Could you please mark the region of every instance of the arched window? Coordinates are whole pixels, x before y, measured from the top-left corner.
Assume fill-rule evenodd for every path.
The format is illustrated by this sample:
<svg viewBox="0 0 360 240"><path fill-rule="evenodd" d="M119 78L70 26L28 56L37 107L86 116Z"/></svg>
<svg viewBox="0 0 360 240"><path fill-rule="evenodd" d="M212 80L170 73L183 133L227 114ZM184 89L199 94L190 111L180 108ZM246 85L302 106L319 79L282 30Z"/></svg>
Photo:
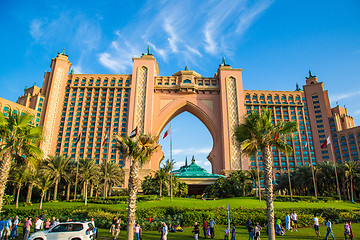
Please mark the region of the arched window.
<svg viewBox="0 0 360 240"><path fill-rule="evenodd" d="M191 80L187 79L186 79L182 82L185 83L191 83Z"/></svg>

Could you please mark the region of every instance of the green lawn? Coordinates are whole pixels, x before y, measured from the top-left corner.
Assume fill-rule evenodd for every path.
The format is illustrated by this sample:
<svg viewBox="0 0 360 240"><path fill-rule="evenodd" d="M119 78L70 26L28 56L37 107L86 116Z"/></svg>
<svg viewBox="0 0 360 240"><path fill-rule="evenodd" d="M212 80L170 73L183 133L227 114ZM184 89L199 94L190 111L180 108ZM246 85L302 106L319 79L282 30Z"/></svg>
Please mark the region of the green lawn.
<svg viewBox="0 0 360 240"><path fill-rule="evenodd" d="M174 198L173 202L170 202L170 197L165 197L162 201L146 202L139 202L136 207L138 208L162 207L166 206L183 207L187 207L207 208L212 207L216 208L221 207L227 207L228 203L232 208L237 208L241 207L246 208L267 208L264 200L260 202L259 200L252 198L236 198L222 199L207 201L200 200L187 198ZM358 203L354 204L349 202L332 202L322 203L292 202L275 202L275 208L301 208L305 207L318 208L328 208L330 207L338 209L359 210L360 208L360 204ZM83 203L79 202L51 202L43 204L43 208L50 208L52 209L70 207L83 206ZM115 210L118 209L125 209L127 206L127 204L118 204L114 205L105 205L110 207ZM20 209L25 208L39 208L39 204L36 203L31 206L19 207ZM89 206L99 206L99 204L89 204ZM15 206L4 206L4 208L13 207ZM102 203L101 206L104 206Z"/></svg>
<svg viewBox="0 0 360 240"><path fill-rule="evenodd" d="M316 238L313 228L302 228L295 232L286 232L284 236L277 236L277 239L320 239ZM183 232L169 233L168 238L170 240L178 240L176 239L187 240L194 239L192 232L192 228L185 228ZM160 240L160 233L156 231L144 231L141 237L145 240ZM337 225L333 225L333 231L336 239L344 239L343 232L343 224L339 224ZM107 229L99 229L98 240L109 240L113 239L113 238ZM248 233L244 226L238 226L237 229L237 234L236 239L247 239ZM360 240L360 223L353 223L352 225L354 236L354 240ZM225 226L219 226L215 231L215 239L224 239L223 233L224 233ZM321 239L325 239L326 229L323 225L320 229L321 235ZM119 235L119 239L126 239L126 231L122 230ZM263 230L261 236L263 240L267 238L266 234ZM200 239L204 237L203 232L200 232ZM22 230L20 230L20 234L22 234ZM19 237L17 240L23 239Z"/></svg>

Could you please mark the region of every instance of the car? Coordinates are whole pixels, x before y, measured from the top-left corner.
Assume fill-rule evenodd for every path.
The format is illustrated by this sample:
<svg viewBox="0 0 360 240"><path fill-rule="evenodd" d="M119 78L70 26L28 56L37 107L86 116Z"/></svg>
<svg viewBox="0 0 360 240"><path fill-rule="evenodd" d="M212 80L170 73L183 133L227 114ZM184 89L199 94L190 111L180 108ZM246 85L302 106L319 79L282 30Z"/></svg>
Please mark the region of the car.
<svg viewBox="0 0 360 240"><path fill-rule="evenodd" d="M90 221L85 221L83 222L68 222L60 223L49 230L39 231L33 234L27 239L32 240L95 240L97 235L97 230Z"/></svg>

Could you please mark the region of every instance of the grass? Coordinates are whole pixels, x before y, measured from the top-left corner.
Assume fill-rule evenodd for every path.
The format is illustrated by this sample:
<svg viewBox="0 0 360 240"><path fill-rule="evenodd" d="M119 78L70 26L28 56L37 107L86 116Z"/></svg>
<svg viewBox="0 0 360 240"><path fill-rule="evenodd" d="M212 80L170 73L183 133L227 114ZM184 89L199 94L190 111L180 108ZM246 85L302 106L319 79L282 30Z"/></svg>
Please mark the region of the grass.
<svg viewBox="0 0 360 240"><path fill-rule="evenodd" d="M139 202L137 205L137 209L141 208L164 207L166 206L183 207L189 206L199 208L212 208L227 207L228 204L233 208L267 208L264 200L260 202L258 199L253 198L249 197L237 198L220 199L213 201L204 201L196 199L184 198L174 198L173 202L170 202L170 197L165 197L163 200L151 202ZM310 207L313 208L330 208L354 210L360 210L360 203L342 202L311 202L275 202L275 209L278 208L286 209ZM55 209L63 208L78 207L84 206L83 202L47 202L42 205L44 209L48 208ZM115 204L111 205L90 203L89 206L108 206L115 210L119 209L118 210L126 208L128 204ZM24 206L18 208L20 209L39 208L39 204L36 203L31 206ZM11 205L9 206L4 206L4 208L12 208L15 206Z"/></svg>
<svg viewBox="0 0 360 240"><path fill-rule="evenodd" d="M275 237L278 239L300 239L304 240L309 239L325 239L326 231L325 225L320 227L321 238L316 238L315 231L311 228L301 228L296 231L291 232L287 231L285 235ZM187 240L194 239L192 232L192 228L184 228L184 232L175 232L177 233L170 232L168 236L168 240L177 240L175 239ZM147 240L156 240L160 239L160 233L157 231L144 231L142 235L142 239ZM336 239L344 239L343 230L343 224L333 225L333 232ZM239 226L237 229L236 239L248 239L248 234L246 228L243 226ZM108 229L99 229L98 238L100 240L109 240L113 239ZM354 240L360 240L360 223L353 223L352 225L354 236ZM215 231L215 239L224 239L224 232L225 226L219 226ZM126 231L122 230L119 235L119 239L126 239ZM266 234L263 230L261 234L262 239L268 239ZM200 235L200 239L205 239L201 228ZM18 237L17 240L24 239L19 237ZM20 232L22 237L22 232L21 227Z"/></svg>

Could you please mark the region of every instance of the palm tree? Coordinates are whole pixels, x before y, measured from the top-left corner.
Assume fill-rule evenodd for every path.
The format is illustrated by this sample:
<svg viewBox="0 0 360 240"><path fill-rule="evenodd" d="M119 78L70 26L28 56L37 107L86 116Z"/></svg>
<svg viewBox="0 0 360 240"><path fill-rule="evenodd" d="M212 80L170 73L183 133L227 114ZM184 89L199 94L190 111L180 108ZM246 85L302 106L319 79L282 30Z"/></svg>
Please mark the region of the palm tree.
<svg viewBox="0 0 360 240"><path fill-rule="evenodd" d="M46 171L41 170L37 175L37 177L35 183L35 184L41 191L40 207L38 208L42 209L42 205L44 197L46 192L53 184L54 183L52 174Z"/></svg>
<svg viewBox="0 0 360 240"><path fill-rule="evenodd" d="M161 197L162 195L163 183L165 183L167 179L167 174L164 168L160 168L155 174L155 179L159 184L159 196Z"/></svg>
<svg viewBox="0 0 360 240"><path fill-rule="evenodd" d="M109 162L100 165L100 171L104 177L105 180L106 177L106 182L104 181L104 196L107 197L108 191L111 191L111 186L119 186L123 184L124 180L124 173L122 169L121 169L119 165L113 162Z"/></svg>
<svg viewBox="0 0 360 240"><path fill-rule="evenodd" d="M28 191L27 189L26 203L30 204L31 203L32 191L35 184L36 176L36 169L30 168L29 168L27 181Z"/></svg>
<svg viewBox="0 0 360 240"><path fill-rule="evenodd" d="M26 165L19 165L17 166L13 166L11 170L10 171L10 175L9 180L13 182L14 182L14 186L15 186L17 190L16 197L16 208L18 208L20 192L23 185L26 183L28 176L29 173L28 168Z"/></svg>
<svg viewBox="0 0 360 240"><path fill-rule="evenodd" d="M71 159L70 157L66 157L62 155L57 155L55 156L49 156L45 163L44 169L50 173L52 174L54 181L54 193L53 200L56 201L57 197L58 185L61 180L61 179L65 178L67 168L70 163Z"/></svg>
<svg viewBox="0 0 360 240"><path fill-rule="evenodd" d="M33 118L30 114L14 112L10 108L5 117L4 113L0 113L0 140L1 138L0 153L2 156L2 161L0 161L0 212L2 207L4 193L10 170L11 164L14 159L19 160L23 160L33 166L38 165L40 161L42 153L41 149L37 146L42 137L42 129L41 127L29 125Z"/></svg>
<svg viewBox="0 0 360 240"><path fill-rule="evenodd" d="M142 165L149 160L154 152L160 149L160 145L158 143L158 136L154 137L150 134L140 133L137 138L133 139L128 136L124 138L119 135L116 136L117 143L116 147L123 155L126 159L127 157L130 162L129 183L128 187L129 193L128 209L127 224L127 239L132 240L134 237L134 226L136 206L136 202L137 194L140 182L138 173L140 164Z"/></svg>
<svg viewBox="0 0 360 240"><path fill-rule="evenodd" d="M353 185L353 180L354 178L357 174L357 167L355 162L347 162L344 164L345 170L345 175L348 181L350 181L351 200L353 202L354 202Z"/></svg>
<svg viewBox="0 0 360 240"><path fill-rule="evenodd" d="M291 152L292 148L286 143L286 137L296 130L297 122L279 122L275 126L272 120L271 113L268 109L263 109L261 113L251 112L245 119L244 123L236 126L235 132L236 140L240 143L244 154L252 155L259 150L262 152L264 171L264 179L266 196L268 231L268 239L275 239L274 218L273 189L272 178L273 174L273 160L271 152L272 145L283 152Z"/></svg>
<svg viewBox="0 0 360 240"><path fill-rule="evenodd" d="M80 159L79 162L79 174L81 179L83 180L84 186L83 193L84 191L84 205L88 205L87 204L88 186L90 181L96 177L99 173L99 168L97 164L95 159Z"/></svg>

